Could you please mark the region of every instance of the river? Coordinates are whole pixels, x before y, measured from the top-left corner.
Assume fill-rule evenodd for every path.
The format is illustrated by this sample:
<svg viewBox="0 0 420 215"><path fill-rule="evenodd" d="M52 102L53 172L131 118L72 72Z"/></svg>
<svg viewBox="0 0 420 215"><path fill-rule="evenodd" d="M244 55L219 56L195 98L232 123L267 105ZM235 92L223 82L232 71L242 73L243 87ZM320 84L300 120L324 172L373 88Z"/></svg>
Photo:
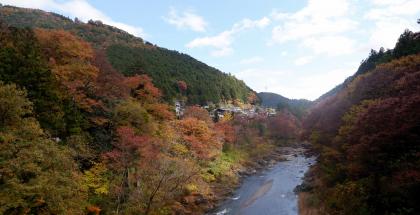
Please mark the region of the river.
<svg viewBox="0 0 420 215"><path fill-rule="evenodd" d="M297 195L293 191L296 186L302 183L302 179L305 173L315 161L315 157L305 157L303 154L303 149L302 148L286 150L286 155L287 160L278 163L266 170L246 178L238 189L234 193L232 197L228 199L219 206L214 214L217 215L298 215Z"/></svg>

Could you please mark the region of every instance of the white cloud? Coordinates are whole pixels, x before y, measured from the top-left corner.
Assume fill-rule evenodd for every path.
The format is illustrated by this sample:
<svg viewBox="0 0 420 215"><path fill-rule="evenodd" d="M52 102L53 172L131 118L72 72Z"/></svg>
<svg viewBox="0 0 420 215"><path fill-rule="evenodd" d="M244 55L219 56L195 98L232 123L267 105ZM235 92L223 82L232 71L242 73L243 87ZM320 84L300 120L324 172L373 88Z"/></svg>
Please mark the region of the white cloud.
<svg viewBox="0 0 420 215"><path fill-rule="evenodd" d="M365 19L373 22L374 26L370 31L369 46L376 49L382 47L389 48L393 48L399 36L406 28L415 31L420 30L416 22L416 21L420 14L420 0L374 0L371 2L373 7L368 10L364 15Z"/></svg>
<svg viewBox="0 0 420 215"><path fill-rule="evenodd" d="M312 49L315 54L325 54L329 56L336 56L345 54L349 54L354 52L357 50L357 46L355 41L354 40L344 36L322 36L324 37L320 37L308 38L303 41L302 46L308 47L308 48Z"/></svg>
<svg viewBox="0 0 420 215"><path fill-rule="evenodd" d="M381 19L389 17L417 15L420 11L420 0L393 0L391 1L387 0L383 1L375 0L372 2L374 7L367 12L365 16L370 19Z"/></svg>
<svg viewBox="0 0 420 215"><path fill-rule="evenodd" d="M178 28L185 28L198 32L205 32L208 24L207 23L204 19L204 18L196 14L192 11L188 10L183 12L182 15L179 15L175 8L171 8L169 13L167 17L164 17L164 20L168 22L170 24L174 25Z"/></svg>
<svg viewBox="0 0 420 215"><path fill-rule="evenodd" d="M287 97L297 99L304 98L313 100L342 82L347 77L353 74L355 70L354 66L343 69L334 69L322 74L316 73L312 75L295 75L298 73L287 70L272 68L249 68L235 73L235 76L245 81L250 87L259 92L267 91L277 93Z"/></svg>
<svg viewBox="0 0 420 215"><path fill-rule="evenodd" d="M276 87L279 87L284 79L292 74L293 72L274 68L248 68L235 73L234 72L235 76L244 81L253 89L259 92L265 91L270 90L268 91L279 93L283 92L276 90Z"/></svg>
<svg viewBox="0 0 420 215"><path fill-rule="evenodd" d="M254 28L263 28L269 25L271 21L270 20L269 18L265 17L262 18L258 20L253 20L246 18L239 22L234 24L233 29L233 30L238 32L239 31Z"/></svg>
<svg viewBox="0 0 420 215"><path fill-rule="evenodd" d="M247 58L240 61L240 64L256 64L261 62L265 60L263 58L259 56L254 56L256 57Z"/></svg>
<svg viewBox="0 0 420 215"><path fill-rule="evenodd" d="M203 37L194 39L194 40L187 44L187 47L190 48L194 48L204 46L212 46L218 48L222 48L230 45L232 41L232 33L234 32L229 31L225 31L213 37Z"/></svg>
<svg viewBox="0 0 420 215"><path fill-rule="evenodd" d="M199 37L193 40L186 44L186 48L210 47L214 48L210 53L211 55L216 57L225 56L229 55L233 53L233 48L231 47L234 40L235 35L243 31L250 29L256 28L260 28L260 29L264 28L270 24L270 18L264 17L258 20L244 19L239 22L234 24L231 29L222 32L214 36Z"/></svg>
<svg viewBox="0 0 420 215"><path fill-rule="evenodd" d="M305 39L309 37L330 35L334 35L342 33L347 32L355 28L357 24L349 19L344 18L337 20L310 20L299 22L301 21L291 20L285 21L284 24L274 27L272 31L272 38L273 42L282 43L290 41L294 41L302 39Z"/></svg>
<svg viewBox="0 0 420 215"><path fill-rule="evenodd" d="M390 18L386 20L379 20L375 22L374 27L370 32L369 44L370 48L377 49L381 47L390 48L394 47L400 35L405 29L409 28L412 30L416 30L416 27L408 21L404 19L398 18Z"/></svg>
<svg viewBox="0 0 420 215"><path fill-rule="evenodd" d="M299 91L295 92L288 92L288 93L299 95L297 98L301 97L306 98L313 100L317 98L324 93L325 93L331 89L344 81L344 79L354 74L356 67L350 67L342 69L344 68L334 69L329 71L325 73L310 75L312 76L302 76L295 82L300 83L293 86Z"/></svg>
<svg viewBox="0 0 420 215"><path fill-rule="evenodd" d="M230 47L223 47L220 49L216 49L210 52L211 56L217 57L221 57L231 55L233 53L233 49Z"/></svg>
<svg viewBox="0 0 420 215"><path fill-rule="evenodd" d="M305 56L297 58L294 62L295 65L300 66L305 65L311 62L312 62L312 61L314 57L312 56Z"/></svg>
<svg viewBox="0 0 420 215"><path fill-rule="evenodd" d="M72 17L76 17L83 21L87 22L90 19L96 20L100 20L104 23L120 28L134 35L143 37L147 37L144 31L141 27L134 26L120 22L116 21L109 17L99 10L95 8L91 5L85 0L69 0L65 1L49 0L33 0L29 1L25 0L1 0L2 4L12 5L21 7L34 8L50 11L53 11L59 13L63 13Z"/></svg>
<svg viewBox="0 0 420 215"><path fill-rule="evenodd" d="M271 13L271 17L275 20L279 21L280 23L272 29L272 37L271 44L279 43L280 44L293 41L300 41L303 45L303 47L309 48L316 54L327 54L332 55L349 54L352 49L349 49L349 45L354 45L355 41L343 35L346 33L357 28L358 23L348 17L350 13L350 6L348 0L336 0L332 1L326 0L309 0L307 5L303 8L295 13L285 13L274 11ZM328 47L323 47L317 44L319 42ZM333 39L330 43L326 43L328 39ZM333 48L334 50L328 51L327 48Z"/></svg>

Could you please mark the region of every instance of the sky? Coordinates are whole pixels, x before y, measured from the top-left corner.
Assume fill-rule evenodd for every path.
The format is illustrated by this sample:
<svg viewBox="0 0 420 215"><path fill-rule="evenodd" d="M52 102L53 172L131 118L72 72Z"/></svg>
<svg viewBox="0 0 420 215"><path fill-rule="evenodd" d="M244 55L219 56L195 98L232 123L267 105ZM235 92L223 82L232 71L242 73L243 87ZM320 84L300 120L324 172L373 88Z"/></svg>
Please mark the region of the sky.
<svg viewBox="0 0 420 215"><path fill-rule="evenodd" d="M417 21L420 16L420 0L248 0L214 0L210 1L184 0L162 0L156 1L142 0L0 0L1 4L41 9L58 13L73 18L77 17L85 22L90 19L103 21L104 23L116 26L159 46L185 53L224 72L234 75L258 92L266 91L280 94L289 98L313 100L342 82L347 77L355 73L361 61L367 57L371 49L393 48L400 34L406 29L419 32L420 26Z"/></svg>

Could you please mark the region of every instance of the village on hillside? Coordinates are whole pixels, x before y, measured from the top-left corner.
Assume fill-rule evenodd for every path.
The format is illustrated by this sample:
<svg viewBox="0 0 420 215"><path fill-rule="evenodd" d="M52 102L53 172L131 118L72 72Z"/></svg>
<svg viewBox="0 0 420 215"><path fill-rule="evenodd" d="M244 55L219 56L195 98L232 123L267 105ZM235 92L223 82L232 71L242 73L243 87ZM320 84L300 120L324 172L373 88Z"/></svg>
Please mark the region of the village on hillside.
<svg viewBox="0 0 420 215"><path fill-rule="evenodd" d="M210 117L215 121L217 121L227 116L233 116L237 115L244 116L250 118L257 116L261 116L272 117L276 115L277 113L276 109L272 108L269 108L257 105L245 104L232 104L231 102L221 103L216 105L212 103L199 107L206 109L209 113ZM175 104L175 108L176 116L179 118L183 116L186 106L182 101L176 99Z"/></svg>

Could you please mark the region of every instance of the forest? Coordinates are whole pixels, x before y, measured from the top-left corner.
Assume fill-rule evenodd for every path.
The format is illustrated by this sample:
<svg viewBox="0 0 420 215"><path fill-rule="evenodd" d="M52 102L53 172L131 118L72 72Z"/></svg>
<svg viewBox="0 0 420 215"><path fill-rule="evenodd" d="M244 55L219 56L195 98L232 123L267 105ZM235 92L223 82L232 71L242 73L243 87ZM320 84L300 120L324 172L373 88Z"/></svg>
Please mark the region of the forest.
<svg viewBox="0 0 420 215"><path fill-rule="evenodd" d="M27 214L154 214L204 214L212 210L240 184L243 176L248 176L265 165L264 161L284 158L276 154L278 149L296 143L308 143L310 155L316 156L316 162L305 176L305 184L298 195L305 194L304 207L313 212L307 214L353 215L415 215L420 213L420 93L420 33L407 30L402 33L393 49L372 50L352 76L314 101L290 99L274 93L257 93L236 77L213 68L187 55L160 47L117 28L92 20L86 23L46 11L0 5L0 214L10 215ZM203 107L212 105L217 109L221 103L238 104L260 110L268 106L278 111L273 115L257 110L252 116L227 111L221 118ZM180 101L185 107L182 114L178 115L173 101Z"/></svg>
<svg viewBox="0 0 420 215"><path fill-rule="evenodd" d="M20 28L24 27L50 29L62 29L71 32L87 42L94 48L102 51L104 55L114 68L125 75L141 75L146 74L152 78L153 82L163 93L163 99L168 102L173 102L174 99L183 100L185 97L188 104L206 104L210 102L217 103L225 101L238 99L246 102L247 95L252 91L243 81L239 80L232 75L224 73L197 60L185 54L163 48L143 40L115 27L104 24L100 21L91 20L86 24L77 19L73 20L58 14L32 9L21 8L10 6L0 6L0 20L11 26ZM187 83L189 87L185 92L180 92L176 82L183 81Z"/></svg>
<svg viewBox="0 0 420 215"><path fill-rule="evenodd" d="M309 139L319 153L318 163L313 169L312 173L311 204L319 209L321 214L417 214L420 210L418 203L420 188L420 144L419 140L420 128L420 87L420 34L406 30L400 37L394 49L376 51L372 50L368 58L362 62L355 75L351 76L341 85L319 99L304 119L304 137Z"/></svg>
<svg viewBox="0 0 420 215"><path fill-rule="evenodd" d="M286 111L270 118L263 114L251 118L230 114L215 122L206 110L196 105L187 105L184 116L176 117L173 105L166 102L164 92L154 84L154 79L146 74L125 73L117 70L108 59L106 51L96 48L89 42L69 31L39 28L18 28L2 23L0 27L0 175L0 214L169 214L174 211L181 213L204 212L212 207L223 192L228 192L232 186L239 183L238 173L271 153L276 146L297 138L301 124L293 115ZM178 90L185 93L191 86L189 81L177 83ZM254 101L257 96L250 91L248 97Z"/></svg>

